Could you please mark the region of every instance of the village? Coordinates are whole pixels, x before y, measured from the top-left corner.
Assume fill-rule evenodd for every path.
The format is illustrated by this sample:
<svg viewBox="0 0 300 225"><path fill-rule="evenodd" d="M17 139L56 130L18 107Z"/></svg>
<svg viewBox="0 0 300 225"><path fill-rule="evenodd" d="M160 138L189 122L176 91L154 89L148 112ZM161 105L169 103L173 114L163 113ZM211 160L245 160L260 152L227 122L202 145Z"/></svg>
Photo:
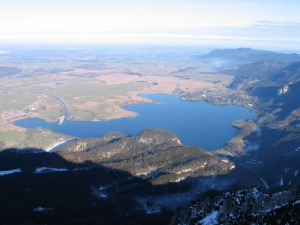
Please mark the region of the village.
<svg viewBox="0 0 300 225"><path fill-rule="evenodd" d="M48 97L47 94L43 93L37 96L37 100L34 100L36 101L30 103L23 108L21 109L16 108L11 110L3 111L0 116L0 124L5 124L9 122L10 120L26 116L27 115L32 111L35 111L39 109L40 108L40 104Z"/></svg>
<svg viewBox="0 0 300 225"><path fill-rule="evenodd" d="M224 88L219 87L217 88L213 88L200 90L196 92L191 92L177 91L177 94L184 100L203 100L213 104L220 104L218 105L229 104L240 105L250 109L251 111L255 112L259 112L259 108L256 107L255 101L252 97L246 94L242 91L236 90L232 90L224 87Z"/></svg>

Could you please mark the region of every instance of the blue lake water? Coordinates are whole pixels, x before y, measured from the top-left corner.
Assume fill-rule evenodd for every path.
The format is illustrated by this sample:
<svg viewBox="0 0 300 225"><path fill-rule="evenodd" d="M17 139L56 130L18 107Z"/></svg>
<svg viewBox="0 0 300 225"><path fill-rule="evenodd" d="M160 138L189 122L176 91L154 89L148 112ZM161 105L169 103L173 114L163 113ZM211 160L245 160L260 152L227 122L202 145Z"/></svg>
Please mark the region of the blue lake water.
<svg viewBox="0 0 300 225"><path fill-rule="evenodd" d="M256 116L249 110L243 107L234 105L214 105L201 101L186 101L182 100L177 96L173 94L163 94L157 93L155 94L145 94L141 96L163 104L134 104L122 106L126 110L133 111L139 114L135 117L131 118L126 118L95 122L86 121L84 122L65 120L62 124L54 123L49 123L39 118L29 118L17 121L14 124L21 127L28 128L35 128L40 127L49 129L53 131L82 138L87 137L99 137L110 131L117 131L132 136L136 135L142 130L146 128L157 128L167 130L176 134L184 145L197 146L209 151L221 148L234 136L236 129L231 126L233 120L256 119Z"/></svg>

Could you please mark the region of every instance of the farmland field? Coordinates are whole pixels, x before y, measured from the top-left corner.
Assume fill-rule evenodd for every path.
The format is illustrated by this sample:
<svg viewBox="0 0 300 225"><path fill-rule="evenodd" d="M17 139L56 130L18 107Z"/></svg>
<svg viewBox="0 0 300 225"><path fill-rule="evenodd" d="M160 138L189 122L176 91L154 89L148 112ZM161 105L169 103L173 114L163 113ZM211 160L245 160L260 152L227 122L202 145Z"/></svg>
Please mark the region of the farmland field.
<svg viewBox="0 0 300 225"><path fill-rule="evenodd" d="M86 51L78 50L57 49L57 53L48 54L49 49L41 49L41 52L45 51L45 55L38 52L34 55L34 50L30 57L26 55L26 49L16 49L12 48L10 53L1 55L0 71L2 75L0 82L0 117L0 140L5 147L19 146L26 147L44 147L52 142L33 129L32 134L28 139L27 130L13 126L14 121L31 117L38 117L50 122L60 123L65 119L80 121L95 121L135 116L135 113L122 109L123 105L134 103L147 103L151 101L138 96L144 93L172 93L180 91L187 93L212 89L224 89L232 80L231 76L218 73L215 68L204 65L195 58L183 56L177 53L150 54L156 51L152 50L141 56L136 56L122 52L105 50L101 53L91 49ZM66 137L55 137L59 134L52 134L52 136L59 139Z"/></svg>

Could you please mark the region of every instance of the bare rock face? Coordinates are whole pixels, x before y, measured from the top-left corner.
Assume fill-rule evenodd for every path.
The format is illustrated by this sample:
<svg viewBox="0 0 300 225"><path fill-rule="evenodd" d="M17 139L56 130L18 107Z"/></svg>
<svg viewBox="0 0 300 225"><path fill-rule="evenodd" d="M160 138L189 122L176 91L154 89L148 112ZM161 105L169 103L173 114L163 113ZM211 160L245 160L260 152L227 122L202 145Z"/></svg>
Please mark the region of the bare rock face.
<svg viewBox="0 0 300 225"><path fill-rule="evenodd" d="M278 89L278 95L281 95L287 93L289 89L289 87L286 83L284 86Z"/></svg>
<svg viewBox="0 0 300 225"><path fill-rule="evenodd" d="M300 215L300 187L295 187L287 191L279 192L271 195L262 193L259 188L254 187L247 189L228 192L202 199L196 200L191 203L181 211L173 218L172 225L195 224L269 224L296 224Z"/></svg>

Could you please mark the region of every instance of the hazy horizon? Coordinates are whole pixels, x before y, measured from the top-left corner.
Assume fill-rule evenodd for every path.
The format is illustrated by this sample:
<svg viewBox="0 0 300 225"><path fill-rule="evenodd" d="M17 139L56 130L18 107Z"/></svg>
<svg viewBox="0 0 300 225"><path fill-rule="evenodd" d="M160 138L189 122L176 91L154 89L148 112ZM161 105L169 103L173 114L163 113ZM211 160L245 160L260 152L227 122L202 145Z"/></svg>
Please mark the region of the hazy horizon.
<svg viewBox="0 0 300 225"><path fill-rule="evenodd" d="M214 0L210 1L198 1L194 0L184 1L177 0L173 1L167 0L163 1L107 0L89 0L85 1L79 0L51 0L40 1L30 0L5 0L0 2L0 44L31 44L88 45L164 45L234 47L248 47L272 50L300 50L300 16L299 12L300 2L291 0L287 1L244 1L237 1L233 0L227 1Z"/></svg>

